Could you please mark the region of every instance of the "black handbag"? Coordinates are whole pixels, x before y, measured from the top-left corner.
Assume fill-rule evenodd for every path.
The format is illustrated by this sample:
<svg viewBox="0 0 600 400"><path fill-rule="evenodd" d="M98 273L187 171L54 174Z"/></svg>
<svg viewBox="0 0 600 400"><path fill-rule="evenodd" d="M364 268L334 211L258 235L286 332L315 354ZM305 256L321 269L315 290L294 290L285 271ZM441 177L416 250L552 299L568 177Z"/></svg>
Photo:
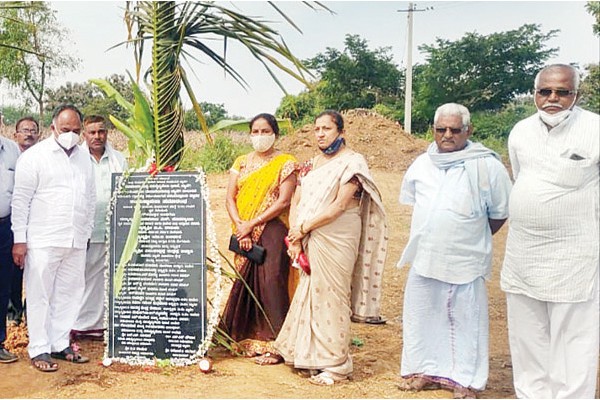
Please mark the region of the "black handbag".
<svg viewBox="0 0 600 400"><path fill-rule="evenodd" d="M239 242L234 234L230 237L229 250L241 255L247 258L251 261L257 264L263 264L266 254L266 248L253 244L251 249L248 251L242 250L239 245Z"/></svg>

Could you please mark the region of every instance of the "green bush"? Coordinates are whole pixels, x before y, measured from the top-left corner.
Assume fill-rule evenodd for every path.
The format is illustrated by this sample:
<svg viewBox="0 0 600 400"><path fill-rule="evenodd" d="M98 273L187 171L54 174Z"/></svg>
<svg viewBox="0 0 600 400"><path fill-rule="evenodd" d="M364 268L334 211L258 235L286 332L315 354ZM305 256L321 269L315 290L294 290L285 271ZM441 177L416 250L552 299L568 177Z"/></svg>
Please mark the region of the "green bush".
<svg viewBox="0 0 600 400"><path fill-rule="evenodd" d="M206 144L197 151L193 150L187 151L184 156L180 166L180 170L190 170L195 169L200 165L206 173L214 173L223 172L229 169L237 157L252 150L248 144L237 144L229 137L220 133L215 136L213 146Z"/></svg>

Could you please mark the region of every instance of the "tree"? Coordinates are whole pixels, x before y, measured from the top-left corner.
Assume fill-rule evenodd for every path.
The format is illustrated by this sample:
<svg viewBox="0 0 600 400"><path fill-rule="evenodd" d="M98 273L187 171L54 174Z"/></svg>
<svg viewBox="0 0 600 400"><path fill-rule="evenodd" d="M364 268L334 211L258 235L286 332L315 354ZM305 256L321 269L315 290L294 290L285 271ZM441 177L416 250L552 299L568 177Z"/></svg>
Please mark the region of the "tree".
<svg viewBox="0 0 600 400"><path fill-rule="evenodd" d="M12 86L28 94L37 106L39 114L39 120L43 121L46 82L50 76L58 74L62 71L75 69L78 60L69 54L61 45L67 41L67 32L59 26L54 13L46 2L30 2L32 7L18 8L0 8L0 12L3 18L0 19L0 43L9 44L14 47L0 47L0 79L4 79Z"/></svg>
<svg viewBox="0 0 600 400"><path fill-rule="evenodd" d="M584 108L596 113L600 113L600 64L591 64L586 66L587 73L580 86L580 90L582 94L580 105Z"/></svg>
<svg viewBox="0 0 600 400"><path fill-rule="evenodd" d="M127 112L115 99L104 96L103 92L95 85L90 82L78 83L67 82L66 84L54 90L48 88L45 109L51 112L60 104L69 103L78 106L84 115L95 114L105 116L112 115L120 119L127 119ZM118 91L125 94L125 98L129 101L133 101L132 89L130 81L123 75L114 74L105 79Z"/></svg>
<svg viewBox="0 0 600 400"><path fill-rule="evenodd" d="M216 63L238 82L244 86L243 77L228 62L225 56L212 49L208 44L216 38L223 39L226 48L227 42L232 40L238 42L254 56L264 66L275 81L283 88L273 71L273 66L304 83L308 83L303 76L308 71L290 51L277 32L268 24L212 2L160 2L140 1L128 6L125 18L131 38L126 43L133 43L136 62L136 77L140 77L145 42L151 42L152 47L151 64L145 75L149 76L150 102L140 93L135 95L135 104L125 104L129 111L137 110L129 125L113 120L116 126L140 146L151 150L145 157L154 160L158 169L178 165L183 147L183 109L180 96L180 90L182 83L210 144L212 140L200 106L187 79L187 74L182 62L192 56L194 50ZM105 86L113 97L119 94L111 87Z"/></svg>
<svg viewBox="0 0 600 400"><path fill-rule="evenodd" d="M437 37L435 45L423 45L418 48L426 54L427 63L415 69L414 89L415 103L414 107L417 122L431 121L435 108L444 103L455 102L463 104L472 111L485 110L498 110L517 95L526 93L531 90L535 75L549 57L556 53L556 48L547 49L545 43L557 34L558 30L552 30L547 33L542 33L538 24L526 24L515 30L490 34L485 36L474 33L468 33L460 39L453 42Z"/></svg>
<svg viewBox="0 0 600 400"><path fill-rule="evenodd" d="M399 94L401 74L393 62L389 47L378 48L374 50L368 49L367 40L361 38L357 35L346 35L344 52L328 47L324 53L320 53L305 62L308 67L317 71L323 84L320 91L321 102L325 107L339 109L362 108L371 108L376 104L395 102Z"/></svg>
<svg viewBox="0 0 600 400"><path fill-rule="evenodd" d="M600 36L600 2L596 1L588 1L585 6L587 11L593 16L594 16L596 20L593 26L593 31L596 35Z"/></svg>
<svg viewBox="0 0 600 400"><path fill-rule="evenodd" d="M223 104L217 104L205 102L200 102L200 108L202 109L206 123L210 127L217 123L218 121L229 118ZM184 118L184 126L186 130L200 130L201 127L195 112L192 108L189 110L185 111Z"/></svg>

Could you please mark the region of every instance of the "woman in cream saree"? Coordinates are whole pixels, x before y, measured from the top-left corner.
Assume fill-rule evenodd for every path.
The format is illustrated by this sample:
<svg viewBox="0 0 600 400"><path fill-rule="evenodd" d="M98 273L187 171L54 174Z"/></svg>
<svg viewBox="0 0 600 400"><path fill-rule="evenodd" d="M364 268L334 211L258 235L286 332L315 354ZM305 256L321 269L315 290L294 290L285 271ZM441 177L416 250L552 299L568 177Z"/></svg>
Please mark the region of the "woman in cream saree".
<svg viewBox="0 0 600 400"><path fill-rule="evenodd" d="M343 138L343 121L337 112L326 112L317 118L315 135L323 153L309 161L300 173L300 185L295 194L296 206L292 206L292 227L288 235L291 242L290 256L295 259L301 250L308 256L311 268L310 275L303 272L288 314L275 343L276 354L288 364L309 374L311 383L329 385L336 381L346 379L351 375L353 368L350 352L351 332L351 316L358 318L378 316L381 293L381 282L387 242L384 210L379 193L371 177L364 157L346 147ZM274 363L270 361L264 357L263 364ZM333 147L334 152L326 152Z"/></svg>

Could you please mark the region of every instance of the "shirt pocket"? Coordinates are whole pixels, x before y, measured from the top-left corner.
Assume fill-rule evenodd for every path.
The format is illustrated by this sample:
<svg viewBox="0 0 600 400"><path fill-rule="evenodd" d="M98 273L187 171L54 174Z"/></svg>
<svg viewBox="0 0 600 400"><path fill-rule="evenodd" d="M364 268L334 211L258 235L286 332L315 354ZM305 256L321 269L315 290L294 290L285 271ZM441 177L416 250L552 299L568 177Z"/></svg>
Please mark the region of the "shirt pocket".
<svg viewBox="0 0 600 400"><path fill-rule="evenodd" d="M591 160L586 158L575 160L561 156L559 157L555 166L556 170L557 182L559 186L567 188L578 188L583 186L591 180L593 179L597 179L598 173L598 165Z"/></svg>
<svg viewBox="0 0 600 400"><path fill-rule="evenodd" d="M1 181L3 187L5 188L7 193L12 194L13 192L15 175L15 171L12 169L7 169L4 165L0 164L0 183Z"/></svg>

